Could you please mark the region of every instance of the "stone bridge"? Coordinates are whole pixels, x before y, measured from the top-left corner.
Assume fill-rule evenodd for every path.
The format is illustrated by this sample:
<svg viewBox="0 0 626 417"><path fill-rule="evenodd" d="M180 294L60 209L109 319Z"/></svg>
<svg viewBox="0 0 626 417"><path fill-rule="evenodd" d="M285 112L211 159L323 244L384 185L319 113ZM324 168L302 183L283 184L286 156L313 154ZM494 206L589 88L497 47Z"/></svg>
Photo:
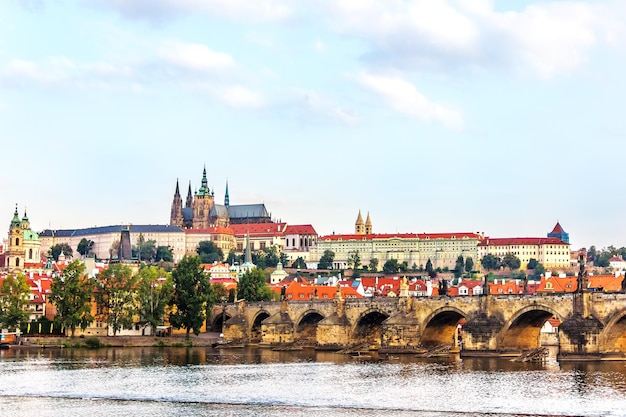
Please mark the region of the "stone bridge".
<svg viewBox="0 0 626 417"><path fill-rule="evenodd" d="M546 321L553 317L562 322L558 331L559 359L613 359L626 360L626 294L577 293L548 295L490 295L467 297L376 297L370 298L246 303L242 301L235 303L215 306L209 319L213 328L222 330L226 339L234 345L257 345L270 347L307 346L322 350L339 350L359 346L382 352L413 352L441 345L460 346L462 356L517 354L540 347L540 330Z"/></svg>

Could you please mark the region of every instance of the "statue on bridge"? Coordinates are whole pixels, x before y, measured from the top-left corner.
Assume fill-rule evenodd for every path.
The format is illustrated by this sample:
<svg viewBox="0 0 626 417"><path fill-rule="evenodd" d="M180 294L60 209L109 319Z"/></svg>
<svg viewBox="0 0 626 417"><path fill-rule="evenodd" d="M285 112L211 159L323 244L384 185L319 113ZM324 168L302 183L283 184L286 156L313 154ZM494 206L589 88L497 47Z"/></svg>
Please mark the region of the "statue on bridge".
<svg viewBox="0 0 626 417"><path fill-rule="evenodd" d="M588 285L588 273L585 268L586 255L583 251L579 255L579 263L580 267L577 279L577 287L576 292L581 294Z"/></svg>

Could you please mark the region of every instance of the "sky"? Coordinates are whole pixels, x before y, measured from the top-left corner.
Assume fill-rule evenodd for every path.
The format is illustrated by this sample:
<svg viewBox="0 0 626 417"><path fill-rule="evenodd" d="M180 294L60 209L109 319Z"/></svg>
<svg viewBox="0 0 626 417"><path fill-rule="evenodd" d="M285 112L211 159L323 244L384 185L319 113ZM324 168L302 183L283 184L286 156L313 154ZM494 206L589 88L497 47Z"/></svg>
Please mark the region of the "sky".
<svg viewBox="0 0 626 417"><path fill-rule="evenodd" d="M217 202L222 204L227 180L231 204L264 203L275 219L292 224L312 224L319 234L352 233L358 212L370 213L375 233L480 232L492 237L544 237L558 221L569 234L572 248L626 246L626 120L623 103L626 96L626 1L618 0L592 1L388 0L135 0L17 0L0 2L0 212L4 212L6 232L17 203L21 215L26 208L33 230L78 228L122 224L167 224L177 178L185 195L190 180L193 190L199 188L204 166Z"/></svg>

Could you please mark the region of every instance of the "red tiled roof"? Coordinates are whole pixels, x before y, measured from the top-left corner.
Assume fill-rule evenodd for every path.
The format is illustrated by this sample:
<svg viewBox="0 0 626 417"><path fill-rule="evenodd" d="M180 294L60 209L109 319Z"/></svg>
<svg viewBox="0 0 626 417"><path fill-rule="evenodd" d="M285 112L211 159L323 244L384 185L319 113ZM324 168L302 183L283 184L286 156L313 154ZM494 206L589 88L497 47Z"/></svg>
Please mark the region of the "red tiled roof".
<svg viewBox="0 0 626 417"><path fill-rule="evenodd" d="M248 232L251 237L260 236L282 236L286 227L286 223L251 223L249 224L231 224L230 227L234 232L235 236L240 237L244 237Z"/></svg>
<svg viewBox="0 0 626 417"><path fill-rule="evenodd" d="M317 233L313 227L313 226L309 224L310 225L290 225L285 228L284 234L288 234L309 235L317 235Z"/></svg>
<svg viewBox="0 0 626 417"><path fill-rule="evenodd" d="M234 235L234 231L230 228L221 227L219 226L214 226L216 227L212 227L201 229L186 229L184 230L185 234L219 234Z"/></svg>
<svg viewBox="0 0 626 417"><path fill-rule="evenodd" d="M548 244L565 245L569 246L570 245L557 238L545 238L527 237L519 238L521 237L511 238L491 238L485 237L482 241L478 243L478 246L502 246L525 245L544 245Z"/></svg>
<svg viewBox="0 0 626 417"><path fill-rule="evenodd" d="M423 240L446 239L461 239L465 238L474 239L482 239L481 235L474 233L423 233L419 234L413 233L398 233L394 234L347 234L329 235L321 237L319 240L324 241L353 240L370 240L399 238L400 239L418 239Z"/></svg>

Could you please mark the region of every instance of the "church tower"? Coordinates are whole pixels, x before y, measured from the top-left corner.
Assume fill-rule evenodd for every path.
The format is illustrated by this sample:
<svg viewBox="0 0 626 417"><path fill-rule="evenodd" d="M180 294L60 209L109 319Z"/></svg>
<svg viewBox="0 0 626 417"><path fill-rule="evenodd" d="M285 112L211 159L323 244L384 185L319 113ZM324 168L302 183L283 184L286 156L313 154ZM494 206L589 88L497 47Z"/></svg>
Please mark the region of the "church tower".
<svg viewBox="0 0 626 417"><path fill-rule="evenodd" d="M23 246L23 235L22 222L19 217L17 203L16 206L13 218L10 224L7 257L6 263L9 273L23 271L24 265L25 252Z"/></svg>
<svg viewBox="0 0 626 417"><path fill-rule="evenodd" d="M193 196L191 186L191 180L189 183L187 197L186 196L186 201L185 208L192 208L193 206Z"/></svg>
<svg viewBox="0 0 626 417"><path fill-rule="evenodd" d="M193 204L193 229L204 229L210 227L211 225L210 217L211 211L214 205L214 193L209 189L206 174L206 167L204 167L202 180L200 189L195 193Z"/></svg>
<svg viewBox="0 0 626 417"><path fill-rule="evenodd" d="M368 234L372 234L372 224L369 212L368 211L367 217L365 223L365 234L370 235Z"/></svg>
<svg viewBox="0 0 626 417"><path fill-rule="evenodd" d="M174 226L183 227L182 199L180 195L179 188L179 183L177 179L175 192L171 208L170 225Z"/></svg>
<svg viewBox="0 0 626 417"><path fill-rule="evenodd" d="M365 233L365 226L362 217L360 209L358 215L356 222L355 223L355 234L360 235L366 234Z"/></svg>
<svg viewBox="0 0 626 417"><path fill-rule="evenodd" d="M228 208L229 206L229 194L228 185L228 181L226 181L226 188L224 202L225 207Z"/></svg>

